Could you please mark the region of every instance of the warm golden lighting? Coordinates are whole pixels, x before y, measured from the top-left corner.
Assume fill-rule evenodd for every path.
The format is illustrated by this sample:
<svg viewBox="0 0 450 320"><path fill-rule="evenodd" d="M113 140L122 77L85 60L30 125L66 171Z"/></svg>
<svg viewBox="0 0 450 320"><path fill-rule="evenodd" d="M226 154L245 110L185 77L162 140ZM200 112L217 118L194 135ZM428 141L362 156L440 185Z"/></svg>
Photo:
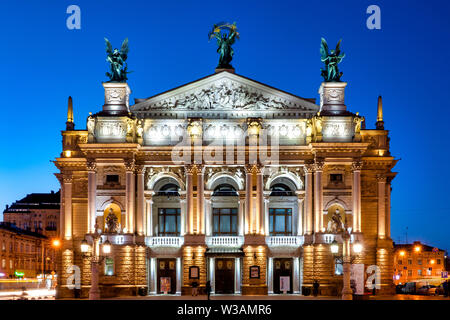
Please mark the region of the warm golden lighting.
<svg viewBox="0 0 450 320"><path fill-rule="evenodd" d="M58 239L53 239L52 242L52 246L55 248L59 248L61 245L61 241Z"/></svg>
<svg viewBox="0 0 450 320"><path fill-rule="evenodd" d="M399 255L403 257L404 255L405 257L405 252L404 251L400 251Z"/></svg>
<svg viewBox="0 0 450 320"><path fill-rule="evenodd" d="M81 244L80 248L82 253L87 253L89 250L89 245L87 241L85 240L84 239L81 243Z"/></svg>
<svg viewBox="0 0 450 320"><path fill-rule="evenodd" d="M417 252L420 252L421 248L420 246L417 246L413 249Z"/></svg>
<svg viewBox="0 0 450 320"><path fill-rule="evenodd" d="M357 254L361 253L363 248L362 244L358 241L356 241L353 245L353 251Z"/></svg>
<svg viewBox="0 0 450 320"><path fill-rule="evenodd" d="M436 263L435 262L435 260L433 259L429 262L432 264Z"/></svg>
<svg viewBox="0 0 450 320"><path fill-rule="evenodd" d="M102 246L102 250L104 254L108 254L111 253L111 244L107 239Z"/></svg>
<svg viewBox="0 0 450 320"><path fill-rule="evenodd" d="M65 157L71 157L71 150L65 150L64 153Z"/></svg>
<svg viewBox="0 0 450 320"><path fill-rule="evenodd" d="M335 240L331 243L330 248L330 249L333 254L337 254L339 249L339 248L338 244L336 240Z"/></svg>

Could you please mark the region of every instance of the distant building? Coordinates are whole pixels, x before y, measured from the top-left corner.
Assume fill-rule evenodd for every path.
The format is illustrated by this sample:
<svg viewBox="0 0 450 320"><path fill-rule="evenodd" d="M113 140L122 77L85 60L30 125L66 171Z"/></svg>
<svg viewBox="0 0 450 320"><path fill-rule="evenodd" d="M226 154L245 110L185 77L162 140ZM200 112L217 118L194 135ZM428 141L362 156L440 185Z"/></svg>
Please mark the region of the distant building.
<svg viewBox="0 0 450 320"><path fill-rule="evenodd" d="M42 234L50 238L57 237L59 236L59 231L60 192L51 191L50 193L35 193L29 194L22 199L15 202L10 206L6 206L6 208L3 212L4 221L12 224L18 227L18 228Z"/></svg>
<svg viewBox="0 0 450 320"><path fill-rule="evenodd" d="M50 244L47 237L39 233L21 229L10 223L2 222L0 225L0 278L31 278L41 274L43 269L48 273L55 269L55 253L48 248ZM43 244L45 247L44 253L42 249ZM44 259L44 265L42 262Z"/></svg>
<svg viewBox="0 0 450 320"><path fill-rule="evenodd" d="M445 250L423 244L416 240L413 244L394 244L394 248L395 252L394 257L394 284L400 284L422 280L442 280L442 272L445 271L446 259L446 254Z"/></svg>

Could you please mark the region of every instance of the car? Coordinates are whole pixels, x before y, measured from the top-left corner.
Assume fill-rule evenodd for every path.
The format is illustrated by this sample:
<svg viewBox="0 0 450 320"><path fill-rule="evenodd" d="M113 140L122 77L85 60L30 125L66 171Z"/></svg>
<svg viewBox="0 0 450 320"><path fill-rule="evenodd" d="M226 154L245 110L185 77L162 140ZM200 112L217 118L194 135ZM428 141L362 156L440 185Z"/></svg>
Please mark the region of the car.
<svg viewBox="0 0 450 320"><path fill-rule="evenodd" d="M417 294L424 295L436 295L436 286L432 285L426 285L417 289Z"/></svg>
<svg viewBox="0 0 450 320"><path fill-rule="evenodd" d="M403 293L403 289L405 285L403 284L398 284L397 286L396 284L396 289L395 289L397 294L399 294Z"/></svg>

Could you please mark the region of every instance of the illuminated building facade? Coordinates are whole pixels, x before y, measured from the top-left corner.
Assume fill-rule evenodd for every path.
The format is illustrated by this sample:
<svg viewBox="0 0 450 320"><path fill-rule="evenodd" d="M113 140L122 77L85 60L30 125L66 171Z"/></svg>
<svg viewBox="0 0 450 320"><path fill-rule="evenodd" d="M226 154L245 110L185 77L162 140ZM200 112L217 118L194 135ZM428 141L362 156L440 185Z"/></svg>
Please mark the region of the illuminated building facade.
<svg viewBox="0 0 450 320"><path fill-rule="evenodd" d="M47 271L55 270L55 252L48 249L48 244L47 237L35 232L21 229L7 222L2 222L0 225L0 279L9 278L33 278L42 273L42 270ZM46 249L43 254L41 245L45 245Z"/></svg>
<svg viewBox="0 0 450 320"><path fill-rule="evenodd" d="M3 220L16 226L21 229L34 232L39 233L51 238L59 236L59 223L60 205L60 192L55 192L51 191L50 193L32 193L21 199L16 201L11 205L6 207L6 208L3 212Z"/></svg>
<svg viewBox="0 0 450 320"><path fill-rule="evenodd" d="M381 97L378 102L378 117L375 129L365 129L364 118L348 111L344 102L345 82L323 83L319 89L320 103L291 94L236 74L231 70L218 70L214 74L146 99L135 99L135 105L129 105L130 89L126 83L104 83L105 103L101 111L88 117L86 129L74 130L72 103L70 99L66 130L62 131L63 149L55 164L60 171L56 174L61 184L61 237L63 241L58 277L58 297L74 297L67 280L72 279L73 265L80 267L82 296L88 296L91 276L89 259L79 251L84 238L92 245L92 235L96 228L101 231L103 240L111 242L113 252L101 261L100 284L102 296L135 295L142 286L150 294L190 294L193 282L198 282L201 292L209 279L215 294L243 294L301 293L303 287L311 287L315 279L319 281L322 294L340 294L342 278L330 249L332 241L343 242L333 222L336 217L352 229L352 241L360 241L365 247L355 262L378 266L381 274L380 292L391 292L393 285L393 247L390 235L390 193L396 160L390 155L388 131L384 129Z"/></svg>
<svg viewBox="0 0 450 320"><path fill-rule="evenodd" d="M447 279L442 277L442 272L446 270L445 262L446 258L446 254L445 250L423 244L416 240L413 244L395 244L394 247L395 251L394 256L394 280L395 284L403 284L409 282L413 282L421 280L427 281L438 284Z"/></svg>

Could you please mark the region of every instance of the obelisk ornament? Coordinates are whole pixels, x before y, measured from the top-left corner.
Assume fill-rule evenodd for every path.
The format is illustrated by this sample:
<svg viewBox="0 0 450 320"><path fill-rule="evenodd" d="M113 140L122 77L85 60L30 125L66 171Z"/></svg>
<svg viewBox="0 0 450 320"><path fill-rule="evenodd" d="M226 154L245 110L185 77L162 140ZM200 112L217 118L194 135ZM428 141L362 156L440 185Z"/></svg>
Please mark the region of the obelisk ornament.
<svg viewBox="0 0 450 320"><path fill-rule="evenodd" d="M107 82L126 82L128 73L126 60L129 49L128 46L128 37L123 42L120 51L117 48L113 49L111 44L107 38L105 38L107 57L106 61L109 62L110 66L111 72L107 72L106 75L111 79Z"/></svg>
<svg viewBox="0 0 450 320"><path fill-rule="evenodd" d="M233 48L231 47L234 43L235 39L239 39L239 34L237 30L236 23L231 24L222 22L214 25L212 29L208 35L209 40L216 38L218 47L217 51L220 55L218 64L217 69L233 69L231 64L232 58L234 54Z"/></svg>
<svg viewBox="0 0 450 320"><path fill-rule="evenodd" d="M321 69L321 74L323 77L325 82L341 82L340 79L343 73L339 72L338 65L342 60L345 56L345 54L340 52L340 47L341 39L337 44L335 50L329 51L327 43L325 39L321 37L321 46L320 50L321 56L321 60L325 65L325 69Z"/></svg>

